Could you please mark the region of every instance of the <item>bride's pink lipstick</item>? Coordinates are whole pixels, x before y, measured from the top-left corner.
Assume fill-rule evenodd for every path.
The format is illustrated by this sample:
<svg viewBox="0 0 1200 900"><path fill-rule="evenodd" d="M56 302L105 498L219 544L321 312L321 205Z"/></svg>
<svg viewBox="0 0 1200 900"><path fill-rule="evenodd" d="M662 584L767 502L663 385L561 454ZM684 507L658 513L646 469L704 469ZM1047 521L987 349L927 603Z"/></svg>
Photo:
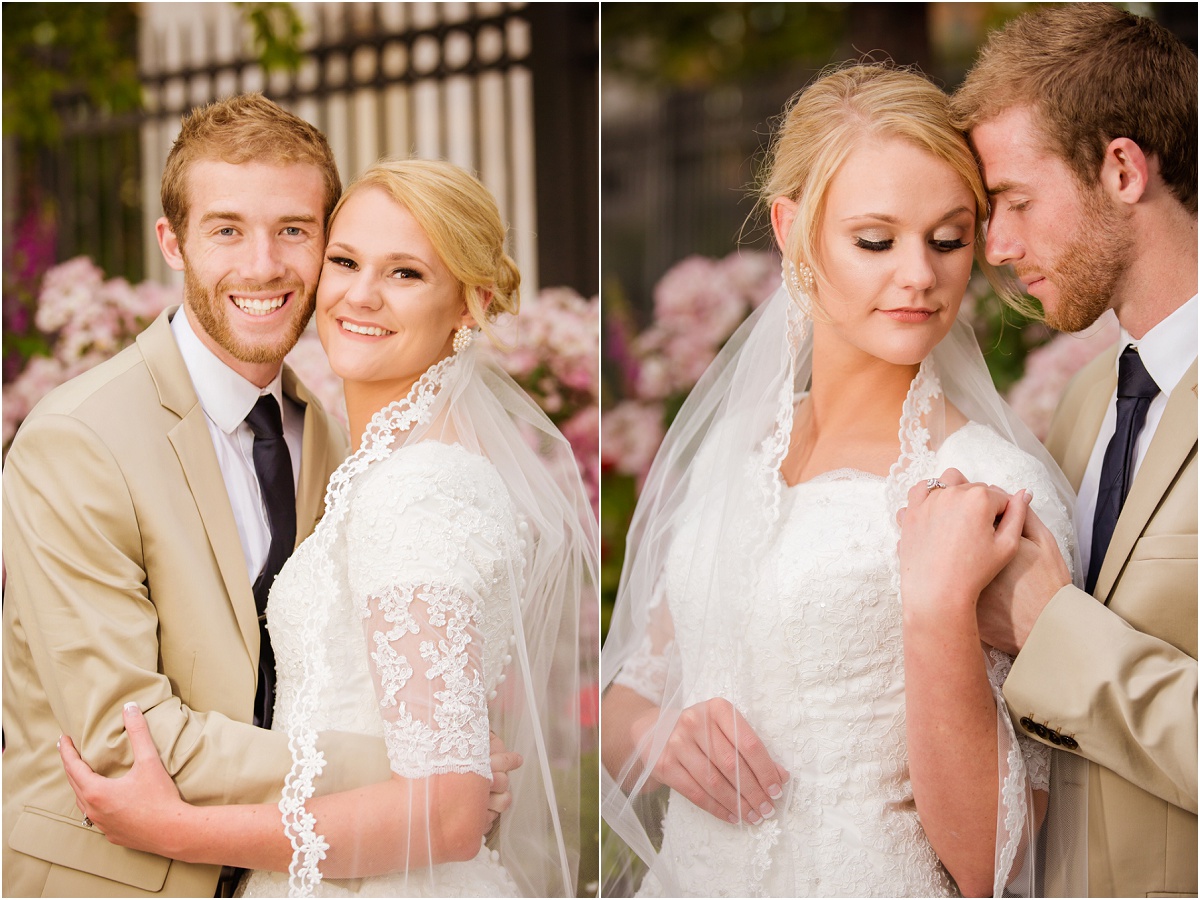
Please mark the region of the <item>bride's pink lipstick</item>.
<svg viewBox="0 0 1200 900"><path fill-rule="evenodd" d="M896 309L879 310L885 315L899 322L919 324L925 322L934 315L935 310L916 308L898 308Z"/></svg>

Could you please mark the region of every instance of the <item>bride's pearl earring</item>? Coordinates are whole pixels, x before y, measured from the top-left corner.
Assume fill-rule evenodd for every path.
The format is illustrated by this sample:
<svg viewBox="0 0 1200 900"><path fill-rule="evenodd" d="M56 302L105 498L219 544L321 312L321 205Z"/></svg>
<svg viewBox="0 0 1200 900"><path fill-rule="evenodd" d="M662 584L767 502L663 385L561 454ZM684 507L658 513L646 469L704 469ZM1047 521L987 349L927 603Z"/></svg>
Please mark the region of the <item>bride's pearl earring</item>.
<svg viewBox="0 0 1200 900"><path fill-rule="evenodd" d="M474 334L473 330L467 325L462 325L455 333L452 344L454 353L460 353L470 346L473 340Z"/></svg>
<svg viewBox="0 0 1200 900"><path fill-rule="evenodd" d="M801 263L797 266L785 258L782 263L782 279L789 296L805 315L810 314L810 299L815 287L815 278L812 269L805 263Z"/></svg>

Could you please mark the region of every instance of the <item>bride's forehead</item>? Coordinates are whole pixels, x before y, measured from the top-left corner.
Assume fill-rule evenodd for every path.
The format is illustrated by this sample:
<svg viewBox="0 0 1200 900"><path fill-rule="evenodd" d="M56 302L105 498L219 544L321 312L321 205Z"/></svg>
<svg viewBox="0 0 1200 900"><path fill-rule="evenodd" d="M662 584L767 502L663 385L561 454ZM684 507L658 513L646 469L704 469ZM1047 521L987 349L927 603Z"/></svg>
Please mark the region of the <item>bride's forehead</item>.
<svg viewBox="0 0 1200 900"><path fill-rule="evenodd" d="M830 181L825 197L826 211L835 219L851 215L877 213L883 216L925 218L932 216L934 221L960 209L973 213L975 204L970 186L950 164L931 153L904 141L896 139L887 142L863 144L851 151Z"/></svg>

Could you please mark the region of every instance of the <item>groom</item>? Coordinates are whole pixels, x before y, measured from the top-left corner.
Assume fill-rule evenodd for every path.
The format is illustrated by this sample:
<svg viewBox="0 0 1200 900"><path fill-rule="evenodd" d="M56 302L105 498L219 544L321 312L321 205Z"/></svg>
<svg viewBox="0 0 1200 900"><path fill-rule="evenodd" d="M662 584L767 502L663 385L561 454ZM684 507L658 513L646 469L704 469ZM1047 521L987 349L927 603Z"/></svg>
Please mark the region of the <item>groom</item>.
<svg viewBox="0 0 1200 900"><path fill-rule="evenodd" d="M47 395L16 435L4 468L3 529L7 580L4 610L3 893L12 896L209 896L230 891L236 874L113 846L79 814L54 745L66 732L95 771L113 775L128 770L133 758L123 730L122 705L136 700L182 797L194 803L275 802L292 762L285 733L268 731L274 670L262 613L267 589L282 563L320 518L326 481L348 451L342 430L282 362L311 317L324 251L326 222L342 188L328 143L318 130L258 94L216 102L187 116L164 169L158 238L164 257L186 277L184 306L164 313L124 352ZM382 740L329 732L319 742L328 763L318 784L321 793L352 788L390 777ZM492 760L498 769L509 769L507 755Z"/></svg>
<svg viewBox="0 0 1200 900"><path fill-rule="evenodd" d="M1016 726L1030 737L1088 759L1088 890L1092 896L1196 895L1197 887L1197 60L1189 50L1157 24L1104 4L1069 4L1028 13L991 38L954 99L955 112L979 156L992 205L987 237L988 262L1013 266L1028 292L1042 302L1049 325L1078 332L1111 308L1121 324L1119 343L1077 375L1060 404L1047 444L1078 493L1076 525L1087 590L1073 586L1052 537L1031 512L1016 558L979 601L981 639L1017 656L1003 691ZM1045 873L1047 894L1062 890L1052 857Z"/></svg>

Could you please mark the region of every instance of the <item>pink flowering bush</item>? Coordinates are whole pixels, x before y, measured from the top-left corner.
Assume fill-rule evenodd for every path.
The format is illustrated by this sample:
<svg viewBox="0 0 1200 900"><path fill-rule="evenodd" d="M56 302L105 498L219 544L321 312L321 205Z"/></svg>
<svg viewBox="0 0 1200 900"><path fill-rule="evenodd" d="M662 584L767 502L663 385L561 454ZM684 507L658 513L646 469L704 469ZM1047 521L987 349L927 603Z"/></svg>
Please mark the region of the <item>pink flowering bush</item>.
<svg viewBox="0 0 1200 900"><path fill-rule="evenodd" d="M672 395L686 394L701 376L725 342L752 310L768 298L779 284L779 259L773 254L749 252L732 254L720 261L693 255L669 269L654 290L654 323L633 341L633 351L640 364L636 384L636 395L643 400L663 400Z"/></svg>
<svg viewBox="0 0 1200 900"><path fill-rule="evenodd" d="M31 356L14 380L3 387L3 443L6 449L18 427L39 400L51 389L110 357L126 346L165 308L181 301L180 290L151 283L131 285L123 278L105 279L103 272L87 257L78 257L48 269L42 281L34 323L38 330L50 338L51 356Z"/></svg>
<svg viewBox="0 0 1200 900"><path fill-rule="evenodd" d="M1116 341L1119 327L1115 315L1109 310L1090 328L1076 334L1059 333L1041 346L1029 352L1024 360L1024 374L1011 388L1006 399L1040 441L1046 438L1054 410L1067 384L1074 375L1101 352Z"/></svg>
<svg viewBox="0 0 1200 900"><path fill-rule="evenodd" d="M602 418L602 469L634 477L640 486L664 435L669 419L726 342L754 308L769 298L779 284L779 257L772 253L742 252L718 260L692 255L669 269L654 289L654 320L647 329L632 337L616 323L606 335L605 356L619 368L627 397L606 410Z"/></svg>
<svg viewBox="0 0 1200 900"><path fill-rule="evenodd" d="M599 298L588 299L568 288L545 288L536 295L523 298L518 316L503 317L495 324L496 343L484 339L482 350L487 353L526 390L559 428L570 443L594 509L598 509L600 464L598 447L600 427L599 400Z"/></svg>

